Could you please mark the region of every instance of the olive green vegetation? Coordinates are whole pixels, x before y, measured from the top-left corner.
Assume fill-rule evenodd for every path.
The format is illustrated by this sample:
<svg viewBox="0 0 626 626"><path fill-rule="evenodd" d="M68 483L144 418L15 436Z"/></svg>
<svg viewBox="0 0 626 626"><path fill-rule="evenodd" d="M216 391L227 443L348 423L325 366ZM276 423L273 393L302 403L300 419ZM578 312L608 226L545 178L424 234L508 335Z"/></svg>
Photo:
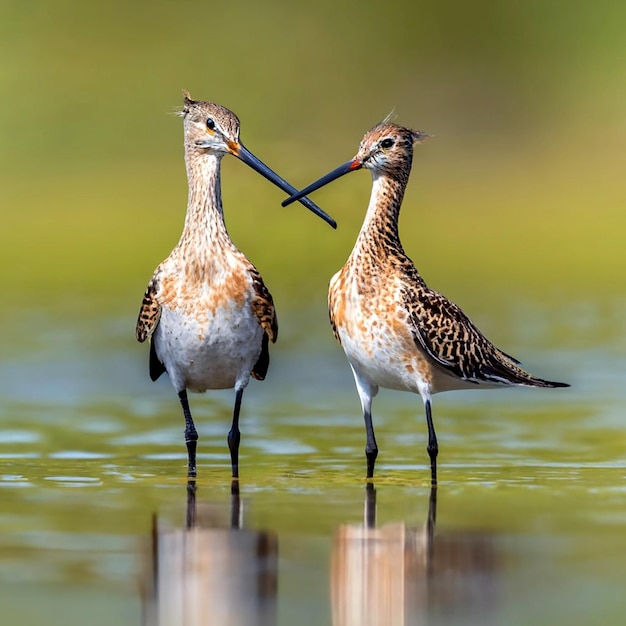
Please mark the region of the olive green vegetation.
<svg viewBox="0 0 626 626"><path fill-rule="evenodd" d="M180 119L175 116L184 86L197 98L217 100L233 109L242 119L242 141L294 185L303 185L353 155L364 131L395 108L398 122L425 130L436 136L418 148L400 225L404 244L428 280L452 296L472 301L475 290L505 297L511 290L553 299L594 297L620 288L626 263L623 247L625 188L621 179L626 91L623 75L625 7L619 2L601 2L591 10L586 2L491 2L444 4L412 2L390 4L318 2L310 6L287 3L108 3L104 6L57 1L2 6L3 99L0 103L2 225L0 229L0 262L5 269L3 307L95 303L124 311L129 298L138 298L152 270L178 239L186 202ZM269 286L285 300L323 301L328 279L346 258L365 210L370 182L366 173L355 174L316 194L315 199L340 222L336 234L301 207L279 208L284 195L233 158L225 159L223 187L227 223L235 241L261 269Z"/></svg>

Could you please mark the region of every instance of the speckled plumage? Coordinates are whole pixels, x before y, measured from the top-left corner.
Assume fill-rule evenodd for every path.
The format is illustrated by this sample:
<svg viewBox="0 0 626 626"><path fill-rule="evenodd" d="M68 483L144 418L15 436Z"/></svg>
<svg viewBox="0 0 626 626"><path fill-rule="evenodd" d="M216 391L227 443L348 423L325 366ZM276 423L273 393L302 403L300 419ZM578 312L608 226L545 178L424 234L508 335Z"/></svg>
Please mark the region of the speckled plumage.
<svg viewBox="0 0 626 626"><path fill-rule="evenodd" d="M246 150L239 140L239 120L230 110L213 103L193 100L185 93L183 112L185 160L189 187L188 204L183 232L177 245L170 254L156 269L145 292L136 327L136 337L141 343L150 337L150 376L154 381L166 370L179 396L186 421L185 436L189 460L189 475L196 475L195 456L197 435L187 401L187 390L202 392L208 389L235 388L236 394L233 423L228 439L234 477L238 477L238 452L240 436L238 422L242 394L251 376L262 381L266 377L269 364L269 342L276 341L278 333L277 319L272 297L257 270L235 246L227 233L221 201L220 170L221 158L228 153L233 154L288 193L296 191ZM307 199L304 205L334 225L333 220Z"/></svg>
<svg viewBox="0 0 626 626"><path fill-rule="evenodd" d="M436 482L436 459L438 447L431 415L431 395L447 390L518 385L536 387L559 387L567 385L537 378L521 368L519 362L496 347L484 336L458 306L427 286L401 245L398 230L398 218L412 163L413 145L429 135L383 121L365 134L355 158L301 191L307 194L344 174L363 168L370 170L373 178L373 188L365 219L352 252L345 265L331 280L329 292L329 312L334 334L344 350L352 369L363 409L367 433L367 476L372 477L378 451L371 419L371 404L380 387L419 393L425 404L429 435L428 451L431 459L432 479Z"/></svg>

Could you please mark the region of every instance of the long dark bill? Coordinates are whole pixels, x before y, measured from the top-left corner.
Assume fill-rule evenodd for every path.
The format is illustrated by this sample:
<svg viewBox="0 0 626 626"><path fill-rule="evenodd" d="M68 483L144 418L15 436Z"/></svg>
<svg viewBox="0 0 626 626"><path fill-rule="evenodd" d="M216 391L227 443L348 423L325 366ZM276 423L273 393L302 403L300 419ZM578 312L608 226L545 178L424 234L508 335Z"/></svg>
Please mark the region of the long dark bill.
<svg viewBox="0 0 626 626"><path fill-rule="evenodd" d="M287 193L292 194L298 193L298 190L283 179L250 152L249 150L239 143L237 146L233 146L233 154L257 172L263 176L275 185ZM310 200L308 198L300 196L299 200L304 206L328 223L333 228L337 227L336 221Z"/></svg>
<svg viewBox="0 0 626 626"><path fill-rule="evenodd" d="M301 201L301 199L310 193L331 182L344 175L357 170L363 166L362 161L354 159L345 163L327 174L300 191L292 195L281 203L283 207L288 205L295 201Z"/></svg>

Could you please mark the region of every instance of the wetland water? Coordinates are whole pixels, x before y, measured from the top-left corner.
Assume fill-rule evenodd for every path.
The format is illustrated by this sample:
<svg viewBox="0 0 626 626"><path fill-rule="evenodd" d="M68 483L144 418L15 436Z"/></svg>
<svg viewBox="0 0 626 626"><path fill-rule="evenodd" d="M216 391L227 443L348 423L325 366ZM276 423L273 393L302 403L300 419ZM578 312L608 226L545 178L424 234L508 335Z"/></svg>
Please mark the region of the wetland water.
<svg viewBox="0 0 626 626"><path fill-rule="evenodd" d="M405 3L359 3L358 10L339 10L338 2L194 3L192 12L182 3L62 2L3 2L0 170L2 296L0 314L0 626L85 625L191 624L198 612L212 624L260 622L283 625L378 624L624 624L626 611L626 446L624 422L626 357L624 127L625 2L557 2ZM365 174L347 178L312 198L340 222L334 233L302 208L280 209L283 194L233 158L223 159L224 210L232 240L258 267L277 303L280 331L266 382L251 382L242 405L241 488L238 502L231 494L226 440L233 399L232 391L189 398L200 436L196 492L187 490L181 409L168 380L149 382L146 346L134 342L135 318L148 278L180 237L186 194L180 110L182 88L232 108L242 119L242 139L261 159L295 185L305 185L352 155L364 131L395 109L398 121L435 135L417 151L399 226L404 245L429 284L463 307L488 337L539 376L572 383L572 389L457 392L435 396L433 411L440 447L436 501L430 497L425 422L420 398L382 390L373 406L379 448L374 498L365 490L364 429L350 370L329 329L324 305L328 280L344 263L363 219L371 182Z"/></svg>
<svg viewBox="0 0 626 626"><path fill-rule="evenodd" d="M233 396L231 390L190 397L200 436L197 484L191 492L186 481L182 415L168 379L151 384L147 375L147 349L133 342L133 315L111 319L47 320L32 311L6 323L11 331L0 365L0 602L4 624L299 624L618 624L623 620L626 571L626 467L623 425L624 324L612 326L614 334L581 341L575 327L584 319L594 328L593 310L570 321L558 311L545 322L540 306L502 341L502 329L482 327L537 374L573 383L571 390L516 390L449 393L435 396L434 417L440 442L439 488L431 495L423 409L419 397L381 390L373 409L380 449L374 491L367 491L364 481L364 429L350 371L328 328L323 308L310 314L306 331L297 326L302 314L283 310L283 336L273 351L270 374L264 383L251 383L243 399L240 495L231 495L226 438ZM602 312L623 320L623 308L614 303ZM552 317L563 320L559 331L550 326ZM559 347L545 338L559 334Z"/></svg>

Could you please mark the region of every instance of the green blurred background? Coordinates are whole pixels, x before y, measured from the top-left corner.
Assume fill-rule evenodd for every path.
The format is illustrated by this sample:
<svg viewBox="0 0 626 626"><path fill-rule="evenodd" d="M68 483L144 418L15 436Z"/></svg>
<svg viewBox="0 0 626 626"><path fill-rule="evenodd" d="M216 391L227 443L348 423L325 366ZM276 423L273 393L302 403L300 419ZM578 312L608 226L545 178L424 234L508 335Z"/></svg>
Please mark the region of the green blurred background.
<svg viewBox="0 0 626 626"><path fill-rule="evenodd" d="M394 109L399 123L427 131L436 137L418 148L401 221L403 244L430 283L467 307L521 293L547 304L565 299L590 300L623 294L626 188L623 177L626 142L626 4L618 1L588 1L362 2L128 2L86 3L75 0L4 2L0 5L1 59L0 142L1 193L0 261L4 274L1 316L33 307L59 312L103 310L133 318L151 271L178 240L187 200L182 151L182 122L176 115L184 87L196 98L214 100L236 111L242 122L241 138L248 148L296 186L302 186L353 155L364 132ZM283 194L233 158L226 158L222 182L227 223L233 239L260 269L278 303L325 303L327 281L347 257L364 214L371 182L366 174L349 177L316 194L314 199L340 223L335 233L301 207L280 208Z"/></svg>
<svg viewBox="0 0 626 626"><path fill-rule="evenodd" d="M429 284L460 304L490 338L542 377L571 382L572 389L544 393L525 390L438 396L434 412L441 446L438 527L458 531L489 529L509 564L495 575L507 608L498 623L623 623L625 438L624 431L626 328L626 183L626 4L622 1L485 0L446 2L251 2L0 0L0 264L2 275L0 369L0 603L7 624L140 623L138 580L145 551L136 541L149 536L154 511L184 511L184 453L181 410L168 380L148 381L146 348L134 342L134 324L145 286L155 267L179 240L188 193L182 151L181 90L226 105L242 119L242 143L295 186L303 186L353 156L364 132L394 109L397 121L436 136L418 147L400 224L402 242ZM328 280L347 258L365 213L371 182L366 172L343 178L312 197L340 223L336 232L299 205L282 209L283 193L232 157L224 158L222 182L227 225L235 242L259 268L276 301L281 331L266 384L251 384L244 399L242 472L249 526L279 531L281 546L281 624L323 624L329 607L331 534L338 524L362 520L363 431L358 400L346 360L333 339L325 311ZM419 397L383 391L377 401L379 522L424 523L428 498L425 428ZM191 398L200 434L199 501L228 501L229 463L225 440L232 408L231 390Z"/></svg>

